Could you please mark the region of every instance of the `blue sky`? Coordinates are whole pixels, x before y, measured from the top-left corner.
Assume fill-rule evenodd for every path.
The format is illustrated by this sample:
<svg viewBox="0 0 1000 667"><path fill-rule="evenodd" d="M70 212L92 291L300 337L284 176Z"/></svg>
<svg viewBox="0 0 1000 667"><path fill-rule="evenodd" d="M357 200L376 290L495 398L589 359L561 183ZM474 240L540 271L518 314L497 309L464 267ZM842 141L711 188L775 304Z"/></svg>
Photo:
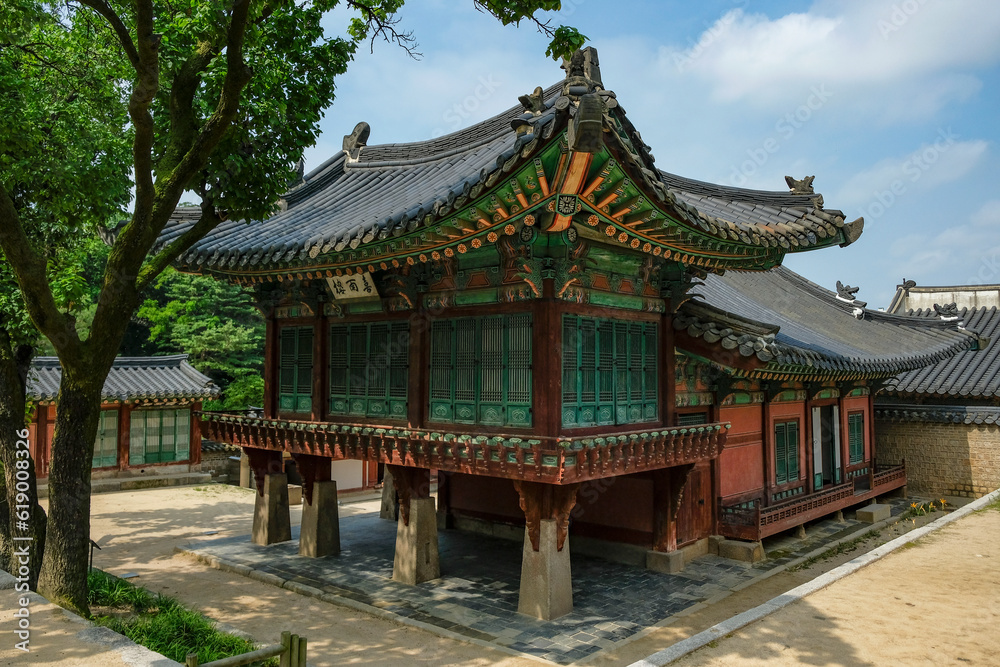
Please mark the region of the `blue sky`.
<svg viewBox="0 0 1000 667"><path fill-rule="evenodd" d="M576 26L599 51L603 78L653 151L660 169L703 180L766 190L786 190L783 177L813 175L827 208L841 209L849 220L865 217L865 233L853 246L787 256L784 264L831 290L838 280L862 287L858 296L874 308L887 305L896 284L909 277L924 285L1000 283L1000 156L1000 3L995 0L823 0L813 3L752 0L711 0L697 3L567 0L551 22ZM505 28L464 0L409 0L403 8L401 27L414 33L424 57L414 62L396 47L376 42L373 55L364 49L338 84L338 97L323 123L323 136L305 155L309 170L340 150L342 138L362 119L372 126L369 144L417 141L463 128L516 104L518 95L558 81L564 74L544 53L547 40L527 24ZM337 31L346 15L334 14L329 29Z"/></svg>

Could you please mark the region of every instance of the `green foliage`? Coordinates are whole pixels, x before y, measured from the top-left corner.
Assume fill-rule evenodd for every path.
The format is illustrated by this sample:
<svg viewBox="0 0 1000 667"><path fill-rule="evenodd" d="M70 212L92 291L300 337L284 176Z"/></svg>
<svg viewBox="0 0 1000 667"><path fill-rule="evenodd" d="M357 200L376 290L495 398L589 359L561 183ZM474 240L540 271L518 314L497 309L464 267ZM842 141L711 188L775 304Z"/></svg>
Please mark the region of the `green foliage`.
<svg viewBox="0 0 1000 667"><path fill-rule="evenodd" d="M200 664L252 651L259 647L246 640L218 631L213 623L200 614L184 607L175 599L161 594L155 594L98 570L91 570L88 575L88 604L130 612L123 616L102 616L95 619L97 623L123 635L137 643L182 664L189 652L197 652ZM277 658L263 664L273 666L278 664Z"/></svg>
<svg viewBox="0 0 1000 667"><path fill-rule="evenodd" d="M552 41L546 51L546 55L556 60L569 57L577 50L583 47L588 38L573 27L560 26L554 32Z"/></svg>
<svg viewBox="0 0 1000 667"><path fill-rule="evenodd" d="M102 224L115 215L120 215L129 198L128 176L131 160L126 89L119 84L128 79L111 29L90 11L66 3L41 4L27 0L9 0L0 7L0 184L13 200L24 225L30 229L38 250L51 259L66 236Z"/></svg>
<svg viewBox="0 0 1000 667"><path fill-rule="evenodd" d="M243 396L253 393L253 384L244 378L251 376L259 378L263 368L264 321L252 304L251 295L239 287L205 276L182 275L171 268L160 276L136 316L149 327L149 346L155 347L155 354L187 353L193 366L211 377L222 387L241 380L234 392Z"/></svg>
<svg viewBox="0 0 1000 667"><path fill-rule="evenodd" d="M548 24L535 16L538 12L559 11L561 7L561 0L476 0L476 6L495 17L504 25L519 25L520 21L529 18L534 21L539 30L551 38L546 55L556 60L569 57L577 50L583 47L588 38L576 29L568 26L560 26L553 31Z"/></svg>

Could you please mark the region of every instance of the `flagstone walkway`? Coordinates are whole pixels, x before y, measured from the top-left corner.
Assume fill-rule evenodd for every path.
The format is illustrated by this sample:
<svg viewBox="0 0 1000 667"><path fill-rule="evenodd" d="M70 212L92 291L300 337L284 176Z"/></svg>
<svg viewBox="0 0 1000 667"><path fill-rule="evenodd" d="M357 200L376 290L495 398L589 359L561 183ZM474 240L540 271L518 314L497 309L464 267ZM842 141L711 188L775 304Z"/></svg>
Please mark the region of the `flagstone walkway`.
<svg viewBox="0 0 1000 667"><path fill-rule="evenodd" d="M506 649L564 664L584 659L700 603L742 587L827 544L863 529L865 525L849 518L843 524L829 519L808 525L806 540L784 536L765 542L765 548L776 556L754 566L709 555L697 558L677 574L664 574L577 554L572 555L574 611L555 621L539 621L517 613L521 552L521 543L457 531L442 531L439 535L442 578L414 587L391 581L396 524L379 519L375 512L341 518L342 554L316 560L297 556L298 528L293 528L293 541L262 547L251 544L247 535L191 542L185 550L205 558L214 557L295 582L423 624ZM910 501L891 499L894 516L902 513Z"/></svg>

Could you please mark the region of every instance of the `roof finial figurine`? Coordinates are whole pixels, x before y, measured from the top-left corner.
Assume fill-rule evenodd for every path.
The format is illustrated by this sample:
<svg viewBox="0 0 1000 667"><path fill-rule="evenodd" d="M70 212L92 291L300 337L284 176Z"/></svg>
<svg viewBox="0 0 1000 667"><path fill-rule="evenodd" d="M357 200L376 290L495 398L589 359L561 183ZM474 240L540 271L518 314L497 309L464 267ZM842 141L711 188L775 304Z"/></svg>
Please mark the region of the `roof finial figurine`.
<svg viewBox="0 0 1000 667"><path fill-rule="evenodd" d="M837 294L837 299L848 303L855 307L852 313L856 318L861 319L864 315L864 309L867 303L857 299L856 295L860 288L844 284L838 280L836 284Z"/></svg>
<svg viewBox="0 0 1000 667"><path fill-rule="evenodd" d="M344 136L342 147L345 153L347 153L351 160L357 160L360 154L361 150L366 144L370 134L370 127L368 123L362 121L357 124L351 134Z"/></svg>
<svg viewBox="0 0 1000 667"><path fill-rule="evenodd" d="M522 105L526 111L538 115L543 111L545 107L542 87L537 86L532 93L519 96L518 100Z"/></svg>
<svg viewBox="0 0 1000 667"><path fill-rule="evenodd" d="M849 301L855 301L857 292L860 290L860 287L854 287L847 285L838 280L836 284L837 292L839 298Z"/></svg>
<svg viewBox="0 0 1000 667"><path fill-rule="evenodd" d="M812 184L814 180L815 176L807 176L800 180L794 178L786 175L785 178L786 183L790 189L790 192L796 194L814 194L814 190Z"/></svg>
<svg viewBox="0 0 1000 667"><path fill-rule="evenodd" d="M908 294L909 290L916 286L916 281L904 278L903 282L896 287L901 288L904 292Z"/></svg>
<svg viewBox="0 0 1000 667"><path fill-rule="evenodd" d="M933 308L936 314L944 321L953 321L959 319L959 313L957 303L944 304L946 305L933 304Z"/></svg>

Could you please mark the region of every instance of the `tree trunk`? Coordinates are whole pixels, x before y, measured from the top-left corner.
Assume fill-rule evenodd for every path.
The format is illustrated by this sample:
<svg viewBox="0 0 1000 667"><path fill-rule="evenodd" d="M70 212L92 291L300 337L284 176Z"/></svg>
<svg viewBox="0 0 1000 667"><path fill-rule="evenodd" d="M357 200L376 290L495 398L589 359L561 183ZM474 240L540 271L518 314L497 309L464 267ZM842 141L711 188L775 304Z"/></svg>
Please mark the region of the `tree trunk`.
<svg viewBox="0 0 1000 667"><path fill-rule="evenodd" d="M26 379L33 351L31 347L23 345L12 349L7 333L3 331L0 335L0 462L3 468L2 491L0 502L0 567L19 579L18 586L26 583L31 590L36 589L44 554L46 530L46 515L38 502L36 473L33 459L26 455L29 446L25 424L25 395Z"/></svg>
<svg viewBox="0 0 1000 667"><path fill-rule="evenodd" d="M62 360L62 378L58 399L48 481L49 506L45 553L37 589L51 601L89 617L87 599L87 579L90 542L91 466L100 412L101 392L108 369L98 372L86 372Z"/></svg>

